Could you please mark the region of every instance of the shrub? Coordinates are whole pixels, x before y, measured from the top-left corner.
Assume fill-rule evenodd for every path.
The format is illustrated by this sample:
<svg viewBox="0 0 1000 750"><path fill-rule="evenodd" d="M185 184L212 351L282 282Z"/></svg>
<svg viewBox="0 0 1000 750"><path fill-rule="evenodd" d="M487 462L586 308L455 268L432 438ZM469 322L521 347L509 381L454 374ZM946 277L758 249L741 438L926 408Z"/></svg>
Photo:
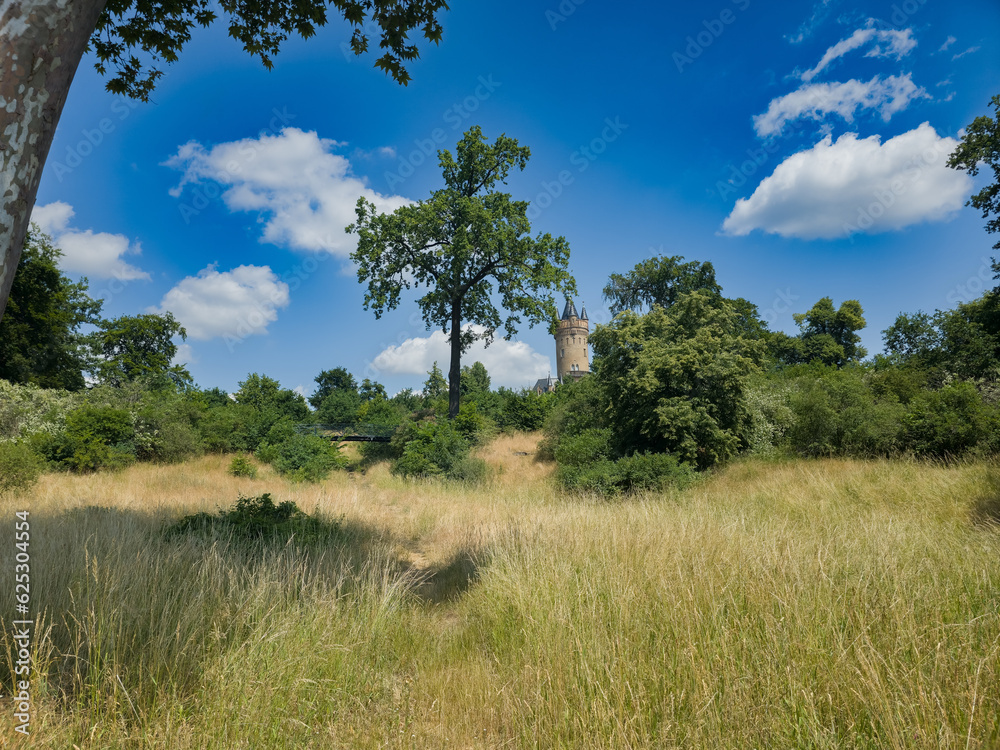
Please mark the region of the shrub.
<svg viewBox="0 0 1000 750"><path fill-rule="evenodd" d="M227 511L220 511L216 516L204 512L187 516L166 529L168 537L192 532L214 536L221 533L239 541L284 541L294 536L299 541L308 542L323 541L339 534L341 530L339 521L328 522L312 517L300 510L293 501L285 501L275 505L269 492L256 497L244 497L240 495L238 501Z"/></svg>
<svg viewBox="0 0 1000 750"><path fill-rule="evenodd" d="M577 434L564 437L554 451L554 458L561 465L582 466L607 459L611 456L611 430L606 428L591 428L584 430Z"/></svg>
<svg viewBox="0 0 1000 750"><path fill-rule="evenodd" d="M233 457L228 470L231 475L237 477L244 477L254 479L257 477L258 471L257 466L246 456L242 455L238 455Z"/></svg>
<svg viewBox="0 0 1000 750"><path fill-rule="evenodd" d="M681 462L673 454L636 454L631 456L613 460L606 458L587 463L560 465L556 475L557 480L565 489L593 493L604 496L647 491L661 491L670 486L683 486L689 483L695 475L695 468Z"/></svg>
<svg viewBox="0 0 1000 750"><path fill-rule="evenodd" d="M480 458L471 456L466 456L456 461L449 470L447 474L448 478L472 484L479 484L484 482L491 476L491 470L489 464L484 460Z"/></svg>
<svg viewBox="0 0 1000 750"><path fill-rule="evenodd" d="M58 466L80 472L96 471L102 469L118 469L133 463L136 457L135 433L131 416L127 410L108 406L85 405L66 414L65 430L60 433L37 433L31 437L32 445L39 454Z"/></svg>
<svg viewBox="0 0 1000 750"><path fill-rule="evenodd" d="M497 435L496 424L479 412L477 405L471 401L464 401L460 406L459 412L453 421L454 428L466 439L470 446L481 446L487 444Z"/></svg>
<svg viewBox="0 0 1000 750"><path fill-rule="evenodd" d="M431 418L404 424L393 438L392 443L399 452L399 457L394 461L391 469L393 473L404 476L434 476L446 474L462 459L469 455L469 443L458 431L451 420Z"/></svg>
<svg viewBox="0 0 1000 750"><path fill-rule="evenodd" d="M0 495L7 494L17 494L28 490L36 483L43 470L43 461L26 443L18 442L0 442Z"/></svg>
<svg viewBox="0 0 1000 750"><path fill-rule="evenodd" d="M257 457L270 463L278 473L295 481L319 482L326 478L332 470L347 467L348 460L340 454L338 446L328 439L315 435L294 434L279 444L263 443Z"/></svg>
<svg viewBox="0 0 1000 750"><path fill-rule="evenodd" d="M982 398L972 383L961 382L947 385L938 391L925 392L913 398L905 418L905 439L907 447L919 455L938 456L957 456L972 449L989 450L998 448L998 432L1000 425L996 411L983 402Z"/></svg>

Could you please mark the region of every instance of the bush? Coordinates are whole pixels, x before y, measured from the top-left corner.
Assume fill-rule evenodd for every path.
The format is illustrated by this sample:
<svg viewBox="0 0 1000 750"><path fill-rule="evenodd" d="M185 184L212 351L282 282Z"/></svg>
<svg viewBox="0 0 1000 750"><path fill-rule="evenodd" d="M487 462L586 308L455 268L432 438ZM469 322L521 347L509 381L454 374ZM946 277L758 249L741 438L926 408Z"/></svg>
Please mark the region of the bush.
<svg viewBox="0 0 1000 750"><path fill-rule="evenodd" d="M292 501L284 501L276 506L269 492L256 497L244 497L240 495L236 504L228 511L221 511L215 516L204 512L187 516L167 529L167 537L190 533L197 533L215 536L221 532L240 542L271 541L282 542L294 536L298 541L307 542L323 541L339 534L341 530L339 521L326 522L306 514Z"/></svg>
<svg viewBox="0 0 1000 750"><path fill-rule="evenodd" d="M961 382L947 385L940 390L922 393L914 398L905 417L905 439L907 447L919 455L944 457L956 456L974 449L985 451L1000 449L1000 423L996 410L984 403L979 393L971 383Z"/></svg>
<svg viewBox="0 0 1000 750"><path fill-rule="evenodd" d="M0 442L0 495L21 493L31 488L37 481L44 468L43 461L26 443L16 442Z"/></svg>
<svg viewBox="0 0 1000 750"><path fill-rule="evenodd" d="M557 480L565 489L593 493L606 496L647 491L661 491L671 486L686 486L695 475L695 469L679 461L676 456L669 454L636 454L619 460L602 459L588 463L560 465L556 474Z"/></svg>
<svg viewBox="0 0 1000 750"><path fill-rule="evenodd" d="M485 460L471 456L467 456L455 462L449 470L447 474L448 478L472 484L479 484L484 482L491 476L491 470L489 465Z"/></svg>
<svg viewBox="0 0 1000 750"><path fill-rule="evenodd" d="M611 454L611 430L606 428L591 428L584 430L577 434L564 437L554 451L554 458L561 465L582 466L610 458Z"/></svg>
<svg viewBox="0 0 1000 750"><path fill-rule="evenodd" d="M233 457L228 470L231 475L237 477L244 477L254 479L257 477L258 471L257 466L247 457L243 455L238 455Z"/></svg>
<svg viewBox="0 0 1000 750"><path fill-rule="evenodd" d="M393 473L404 476L435 476L448 474L454 465L469 455L469 443L458 431L451 420L430 418L404 424L393 438L391 443L400 454L391 467Z"/></svg>
<svg viewBox="0 0 1000 750"><path fill-rule="evenodd" d="M32 445L39 454L57 466L79 472L122 468L134 462L136 457L135 433L131 416L127 410L108 406L86 405L67 413L64 432L58 433L37 433L31 438Z"/></svg>
<svg viewBox="0 0 1000 750"><path fill-rule="evenodd" d="M278 444L263 443L257 457L270 463L278 473L295 481L319 482L326 478L332 470L346 468L348 460L340 454L338 446L328 439L315 435L294 434Z"/></svg>

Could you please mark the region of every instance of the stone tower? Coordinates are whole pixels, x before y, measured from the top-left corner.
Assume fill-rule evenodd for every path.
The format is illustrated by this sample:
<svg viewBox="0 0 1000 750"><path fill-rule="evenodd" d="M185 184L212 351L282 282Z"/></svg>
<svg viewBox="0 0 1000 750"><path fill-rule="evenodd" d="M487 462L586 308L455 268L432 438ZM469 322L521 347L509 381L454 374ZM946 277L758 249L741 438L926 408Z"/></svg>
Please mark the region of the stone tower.
<svg viewBox="0 0 1000 750"><path fill-rule="evenodd" d="M584 306L579 316L572 300L567 300L556 334L557 376L562 383L572 379L579 379L589 373L589 360L587 340L589 335L589 320Z"/></svg>

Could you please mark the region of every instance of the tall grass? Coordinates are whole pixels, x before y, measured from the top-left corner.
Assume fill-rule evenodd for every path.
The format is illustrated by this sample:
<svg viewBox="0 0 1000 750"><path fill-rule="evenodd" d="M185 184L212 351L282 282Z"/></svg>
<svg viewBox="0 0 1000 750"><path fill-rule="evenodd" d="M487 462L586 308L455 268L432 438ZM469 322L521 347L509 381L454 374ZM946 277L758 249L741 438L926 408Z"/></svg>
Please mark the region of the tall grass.
<svg viewBox="0 0 1000 750"><path fill-rule="evenodd" d="M264 470L256 480L229 476L224 459L209 457L171 468L146 466L97 477L46 476L30 496L6 502L4 516L24 507L32 512L33 603L43 615L36 633L34 746L59 748L614 747L992 748L1000 746L1000 534L997 480L988 464L948 466L900 462L816 461L735 464L684 491L611 503L558 495L548 478L552 468L532 461L533 439L503 437L480 452L498 470L486 487L401 480L378 466L365 475L336 475L318 487L292 484ZM324 546L164 536L169 521L264 491L323 517L342 518L343 535ZM13 570L0 570L0 615L8 654ZM17 745L8 704L0 700L0 737ZM9 695L10 668L0 654L0 690Z"/></svg>

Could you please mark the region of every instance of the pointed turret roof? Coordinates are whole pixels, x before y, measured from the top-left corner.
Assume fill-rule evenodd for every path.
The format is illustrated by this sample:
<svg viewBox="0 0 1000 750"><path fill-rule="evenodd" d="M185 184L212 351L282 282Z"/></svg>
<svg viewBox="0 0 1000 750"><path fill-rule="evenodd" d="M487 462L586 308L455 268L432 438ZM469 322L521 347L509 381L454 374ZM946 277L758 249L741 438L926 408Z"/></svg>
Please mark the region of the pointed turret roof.
<svg viewBox="0 0 1000 750"><path fill-rule="evenodd" d="M562 320L567 320L573 317L579 317L576 310L575 305L572 299L567 299L565 307L562 316Z"/></svg>
<svg viewBox="0 0 1000 750"><path fill-rule="evenodd" d="M582 306L580 315L580 319L585 320L589 319L588 318L586 310L585 303Z"/></svg>

